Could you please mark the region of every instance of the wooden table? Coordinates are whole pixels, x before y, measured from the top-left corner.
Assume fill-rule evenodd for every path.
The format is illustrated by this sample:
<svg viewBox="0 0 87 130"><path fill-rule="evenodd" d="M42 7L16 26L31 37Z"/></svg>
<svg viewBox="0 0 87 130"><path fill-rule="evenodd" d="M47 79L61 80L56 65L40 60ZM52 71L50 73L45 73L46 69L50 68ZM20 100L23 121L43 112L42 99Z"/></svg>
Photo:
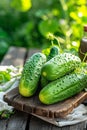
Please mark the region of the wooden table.
<svg viewBox="0 0 87 130"><path fill-rule="evenodd" d="M15 114L10 117L9 119L1 120L0 121L0 130L87 130L87 126L86 122L83 122L75 125L63 127L60 128L41 120L35 117L30 115L31 114L24 113L16 110ZM23 65L28 57L29 57L34 53L39 51L41 50L36 49L32 49L26 50L25 48L21 48L11 47L8 51L7 53L3 59L1 63L1 65L12 65L17 66L22 65L23 67Z"/></svg>

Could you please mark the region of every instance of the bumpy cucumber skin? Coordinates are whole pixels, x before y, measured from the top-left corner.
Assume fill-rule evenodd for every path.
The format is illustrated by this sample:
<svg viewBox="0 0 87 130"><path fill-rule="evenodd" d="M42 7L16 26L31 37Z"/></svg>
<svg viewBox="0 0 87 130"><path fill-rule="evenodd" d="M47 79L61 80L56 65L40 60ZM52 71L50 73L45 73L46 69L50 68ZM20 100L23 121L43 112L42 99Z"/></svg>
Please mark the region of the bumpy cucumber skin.
<svg viewBox="0 0 87 130"><path fill-rule="evenodd" d="M51 81L61 77L68 73L72 71L77 67L78 67L81 62L80 58L76 56L69 53L65 53L57 55L43 65L41 73L41 75L47 79L47 80Z"/></svg>
<svg viewBox="0 0 87 130"><path fill-rule="evenodd" d="M48 61L54 57L59 54L59 50L58 46L52 46L50 50L50 52L47 58L47 62ZM41 88L45 87L49 82L44 76L41 76Z"/></svg>
<svg viewBox="0 0 87 130"><path fill-rule="evenodd" d="M50 83L41 90L39 94L39 98L42 103L47 104L47 105L56 103L60 101L62 101L68 98L73 96L83 90L87 85L87 74L80 74L80 73L78 74L74 73L70 73L70 74L65 76Z"/></svg>
<svg viewBox="0 0 87 130"><path fill-rule="evenodd" d="M44 54L40 53L36 53L32 55L26 62L23 69L22 75L20 81L19 88L19 92L22 96L29 97L33 95L36 91L38 86L38 84L40 77L41 73L41 69L43 65L46 61L46 56Z"/></svg>
<svg viewBox="0 0 87 130"><path fill-rule="evenodd" d="M59 51L59 48L56 46L52 46L50 50L50 52L47 59L48 61L57 55L58 55Z"/></svg>

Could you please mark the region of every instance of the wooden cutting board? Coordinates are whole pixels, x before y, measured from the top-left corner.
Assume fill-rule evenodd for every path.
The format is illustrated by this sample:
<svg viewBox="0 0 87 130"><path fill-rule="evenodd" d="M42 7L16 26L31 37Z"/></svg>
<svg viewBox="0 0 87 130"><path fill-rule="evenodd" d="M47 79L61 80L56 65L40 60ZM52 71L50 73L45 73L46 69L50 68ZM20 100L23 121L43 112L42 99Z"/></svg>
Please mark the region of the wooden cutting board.
<svg viewBox="0 0 87 130"><path fill-rule="evenodd" d="M85 92L83 91L78 94L74 96L73 97L61 102L51 105L45 105L40 102L38 97L37 95L31 96L33 97L27 98L23 97L19 94L18 87L14 89L9 92L5 95L4 96L4 102L5 100L8 104L21 111L23 111L27 113L36 114L40 116L48 117L52 118L63 117L67 115L76 107L80 104L86 99L87 99L87 92Z"/></svg>

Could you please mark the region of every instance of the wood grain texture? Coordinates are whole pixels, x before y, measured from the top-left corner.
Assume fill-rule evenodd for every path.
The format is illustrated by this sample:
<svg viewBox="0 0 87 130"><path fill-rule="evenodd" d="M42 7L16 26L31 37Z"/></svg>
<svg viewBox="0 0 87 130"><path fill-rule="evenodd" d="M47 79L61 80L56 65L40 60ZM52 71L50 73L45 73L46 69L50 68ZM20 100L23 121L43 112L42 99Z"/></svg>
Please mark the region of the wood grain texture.
<svg viewBox="0 0 87 130"><path fill-rule="evenodd" d="M25 130L27 122L28 117L27 114L19 111L15 111L17 112L8 119L6 120L1 120L0 123L0 130L18 130L16 129L21 130Z"/></svg>
<svg viewBox="0 0 87 130"><path fill-rule="evenodd" d="M6 130L25 130L26 128L28 116L27 114L19 111L16 111L16 112L10 119L9 121L8 119L7 126Z"/></svg>
<svg viewBox="0 0 87 130"><path fill-rule="evenodd" d="M19 93L18 87L14 89L5 95L4 98L5 101L8 102L9 105L11 105L17 109L28 113L32 113L42 116L53 118L63 117L67 115L76 107L86 99L87 99L87 92L81 92L78 94L64 101L51 105L46 105L42 104L39 100L38 95L35 95L29 98L22 97Z"/></svg>
<svg viewBox="0 0 87 130"><path fill-rule="evenodd" d="M0 130L6 130L7 124L8 124L8 120L0 120Z"/></svg>
<svg viewBox="0 0 87 130"><path fill-rule="evenodd" d="M86 123L82 123L84 122L78 124L69 126L59 127L53 125L39 119L38 118L38 121L36 117L32 117L30 122L29 129L30 130L87 130L86 127Z"/></svg>
<svg viewBox="0 0 87 130"><path fill-rule="evenodd" d="M28 117L29 119L29 115L25 113L21 112L16 112L15 114L8 119L6 120L1 120L0 123L0 130L26 130L27 122ZM11 47L8 51L3 60L1 63L1 65L8 65L21 66L19 65L23 66L24 62L24 60L26 53L26 49L22 48L19 48Z"/></svg>
<svg viewBox="0 0 87 130"><path fill-rule="evenodd" d="M25 48L21 48L11 47L8 51L6 55L4 57L2 63L1 61L1 65L9 65L20 66L21 64L21 67L24 63L24 59L26 54L26 49Z"/></svg>

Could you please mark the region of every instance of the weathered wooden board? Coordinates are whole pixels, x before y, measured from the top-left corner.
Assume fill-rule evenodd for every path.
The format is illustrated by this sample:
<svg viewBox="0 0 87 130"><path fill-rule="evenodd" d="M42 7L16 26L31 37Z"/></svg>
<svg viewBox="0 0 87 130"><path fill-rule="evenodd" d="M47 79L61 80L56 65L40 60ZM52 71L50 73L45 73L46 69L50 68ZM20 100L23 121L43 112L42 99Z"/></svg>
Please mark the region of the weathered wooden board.
<svg viewBox="0 0 87 130"><path fill-rule="evenodd" d="M29 114L23 112L17 111L16 111L14 115L12 115L9 119L3 120L5 119L1 120L0 121L0 130L18 130L16 129L21 130L26 130L27 128L27 123L29 119ZM8 65L21 66L19 65L23 66L25 57L26 55L26 49L21 47L20 48L13 47L9 48L9 49L7 53L4 57L0 65Z"/></svg>
<svg viewBox="0 0 87 130"><path fill-rule="evenodd" d="M7 65L20 66L20 65L23 66L25 57L26 55L26 49L21 47L19 47L21 48L11 47L8 51L6 55L4 57L2 63L1 61L1 65Z"/></svg>
<svg viewBox="0 0 87 130"><path fill-rule="evenodd" d="M29 130L87 130L85 121L84 123L82 123L84 122L80 123L74 125L61 127L58 127L54 125L39 119L37 121L37 118L32 116L30 123Z"/></svg>
<svg viewBox="0 0 87 130"><path fill-rule="evenodd" d="M28 114L23 112L17 111L16 110L15 114L14 114L10 117L11 118L5 121L7 121L5 125L4 120L3 121L3 126L1 121L0 125L0 130L4 130L2 128L5 127L5 130L26 130L27 125L27 121L29 117L28 118ZM1 126L2 124L2 127Z"/></svg>
<svg viewBox="0 0 87 130"><path fill-rule="evenodd" d="M73 97L66 100L62 102L57 103L52 105L46 105L42 104L39 100L38 95L35 95L29 98L22 97L19 93L18 88L18 87L16 88L5 95L4 98L5 101L8 102L9 105L11 105L17 109L28 113L32 113L42 116L54 118L55 116L55 118L58 117L63 117L70 113L71 111L86 99L87 99L87 92L84 92L84 91L80 93L75 96L73 96Z"/></svg>

